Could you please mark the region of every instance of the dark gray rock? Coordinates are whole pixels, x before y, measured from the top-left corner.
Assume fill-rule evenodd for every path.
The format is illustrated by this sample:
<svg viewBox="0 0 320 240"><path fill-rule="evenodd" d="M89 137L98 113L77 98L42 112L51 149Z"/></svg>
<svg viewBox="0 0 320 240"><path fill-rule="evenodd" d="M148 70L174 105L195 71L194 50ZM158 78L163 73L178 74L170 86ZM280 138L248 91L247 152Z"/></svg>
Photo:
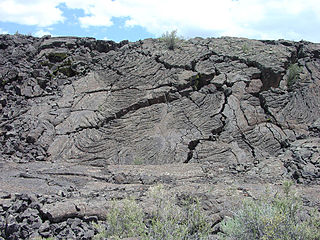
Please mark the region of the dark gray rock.
<svg viewBox="0 0 320 240"><path fill-rule="evenodd" d="M14 216L10 215L6 218L6 222L4 230L4 236L8 237L10 239L14 239L18 238L19 234L19 230L20 226L19 225L15 220Z"/></svg>
<svg viewBox="0 0 320 240"><path fill-rule="evenodd" d="M134 43L96 40L92 38L62 37L49 37L38 38L20 35L0 35L0 166L1 170L0 181L0 220L2 237L8 239L23 239L40 235L44 237L54 236L60 239L91 239L95 232L92 223L105 218L112 200L132 196L147 204L146 193L151 186L162 183L172 190L198 196L215 205L206 207L207 211L220 217L215 226L215 234L219 232L219 223L229 208L243 197L259 194L263 187L270 184L276 189L284 178L291 178L301 185L300 191L312 206L319 206L320 165L319 161L320 105L320 49L319 45L307 42L273 41L262 41L228 37L203 39L199 38L182 41L174 51L168 50L164 42L158 39L148 39ZM288 87L288 68L291 63L298 63L302 70L295 83Z"/></svg>

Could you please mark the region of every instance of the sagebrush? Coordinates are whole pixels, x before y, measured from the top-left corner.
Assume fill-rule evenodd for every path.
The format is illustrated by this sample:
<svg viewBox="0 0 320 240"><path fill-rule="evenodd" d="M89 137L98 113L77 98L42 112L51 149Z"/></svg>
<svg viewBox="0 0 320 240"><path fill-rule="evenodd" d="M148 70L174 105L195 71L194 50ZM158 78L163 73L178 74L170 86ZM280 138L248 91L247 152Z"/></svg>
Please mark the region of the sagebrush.
<svg viewBox="0 0 320 240"><path fill-rule="evenodd" d="M178 43L178 42L180 39L177 35L177 30L173 30L173 31L164 33L160 39L165 42L168 48L168 49L173 50L177 47Z"/></svg>
<svg viewBox="0 0 320 240"><path fill-rule="evenodd" d="M223 233L220 235L221 239L238 240L254 240L258 239L265 240L320 240L320 219L318 211L312 212L307 219L301 220L302 201L291 190L292 182L285 182L283 192L274 196L267 195L263 198L258 200L248 200L244 201L241 208L235 212L233 218L224 220L221 224L221 229Z"/></svg>
<svg viewBox="0 0 320 240"><path fill-rule="evenodd" d="M100 233L95 236L95 239L119 239L131 237L138 237L142 240L158 240L167 239L165 240L207 239L210 231L211 225L209 220L202 209L198 200L191 198L180 201L180 204L178 205L175 197L167 192L162 185L160 185L150 189L148 196L152 203L153 209L151 215L145 216L142 209L135 199L127 199L120 201L115 201L112 208L107 216L107 229L99 229Z"/></svg>

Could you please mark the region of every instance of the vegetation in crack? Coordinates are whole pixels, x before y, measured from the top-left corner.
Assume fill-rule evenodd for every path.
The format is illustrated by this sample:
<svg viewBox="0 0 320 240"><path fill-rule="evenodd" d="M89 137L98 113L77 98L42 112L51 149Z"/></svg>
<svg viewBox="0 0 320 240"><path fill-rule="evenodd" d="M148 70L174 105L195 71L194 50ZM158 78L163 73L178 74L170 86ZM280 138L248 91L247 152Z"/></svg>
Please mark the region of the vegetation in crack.
<svg viewBox="0 0 320 240"><path fill-rule="evenodd" d="M61 62L67 58L68 57L68 53L66 52L52 52L48 54L47 58L48 58L50 62L54 63Z"/></svg>
<svg viewBox="0 0 320 240"><path fill-rule="evenodd" d="M66 76L68 77L72 77L76 75L78 73L73 69L71 60L69 58L66 62L65 60L61 65L57 66L57 68L53 71L53 75L57 76L60 72L61 73Z"/></svg>
<svg viewBox="0 0 320 240"><path fill-rule="evenodd" d="M204 74L198 73L195 77L190 80L190 84L194 91L198 91L199 90L203 87L208 85L215 75L213 74L206 75Z"/></svg>
<svg viewBox="0 0 320 240"><path fill-rule="evenodd" d="M300 73L302 72L302 68L296 63L295 64L291 64L288 68L287 73L287 85L290 90L297 81L298 81Z"/></svg>

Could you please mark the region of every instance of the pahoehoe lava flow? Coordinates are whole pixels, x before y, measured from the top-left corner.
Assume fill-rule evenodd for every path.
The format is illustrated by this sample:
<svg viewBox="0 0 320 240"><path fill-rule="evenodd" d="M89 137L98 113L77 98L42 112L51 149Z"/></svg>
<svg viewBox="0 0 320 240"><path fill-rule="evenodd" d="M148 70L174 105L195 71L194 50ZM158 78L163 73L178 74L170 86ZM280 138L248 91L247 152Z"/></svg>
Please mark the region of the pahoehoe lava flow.
<svg viewBox="0 0 320 240"><path fill-rule="evenodd" d="M133 195L142 202L146 201L144 192L151 186L161 183L173 191L200 197L209 214L219 222L225 217L226 211L249 192L251 196L259 194L266 185L276 190L284 179L292 179L301 193L307 205L319 208L320 154L320 44L303 41L297 42L283 40L265 41L226 37L218 38L196 38L180 41L175 50L170 50L161 39L147 39L136 42L123 41L119 43L88 38L47 36L40 38L18 35L0 35L0 225L7 226L4 238L13 239L26 239L36 236L76 239L91 239L94 234L92 223L104 218L113 198L120 199ZM301 70L294 83L289 84L289 69L292 64L298 64ZM231 185L234 191L231 195L228 189ZM22 219L27 219L31 224L26 224Z"/></svg>

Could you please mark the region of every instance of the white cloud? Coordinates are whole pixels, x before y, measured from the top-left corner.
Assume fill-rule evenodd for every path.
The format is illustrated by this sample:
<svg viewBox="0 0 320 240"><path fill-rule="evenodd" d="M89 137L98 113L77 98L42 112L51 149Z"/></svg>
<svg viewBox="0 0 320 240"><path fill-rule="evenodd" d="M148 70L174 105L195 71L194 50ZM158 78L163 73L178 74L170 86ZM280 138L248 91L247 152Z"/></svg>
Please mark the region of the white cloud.
<svg viewBox="0 0 320 240"><path fill-rule="evenodd" d="M79 19L83 27L98 26L110 26L112 23L112 17L129 17L125 24L126 27L141 26L158 37L167 30L178 29L178 33L188 37L193 37L197 35L208 36L219 36L223 35L234 36L240 36L254 38L268 38L273 39L282 38L286 38L298 40L308 37L312 40L316 41L320 41L320 33L314 30L320 28L320 5L317 0L310 0L306 1L302 0L240 0L236 1L230 0L198 0L196 1L186 0L94 0L90 1L76 0L70 0L65 4L71 8L80 8L85 11L86 16ZM307 31L306 27L302 24L309 25L314 25L314 29Z"/></svg>
<svg viewBox="0 0 320 240"><path fill-rule="evenodd" d="M8 34L8 31L6 31L0 28L0 34Z"/></svg>
<svg viewBox="0 0 320 240"><path fill-rule="evenodd" d="M79 21L82 27L86 28L93 26L103 26L108 27L113 25L112 17L125 17L130 16L130 11L128 11L128 6L120 1L116 0L115 1L111 0L94 0L90 1L82 0L60 0L65 3L67 7L74 9L82 9L86 15L85 17L79 17Z"/></svg>
<svg viewBox="0 0 320 240"><path fill-rule="evenodd" d="M1 21L6 22L12 22L27 25L36 25L41 27L45 26L49 26L56 23L61 22L65 19L62 15L62 11L56 7L58 6L59 0L41 1L43 0L0 0L0 11Z"/></svg>
<svg viewBox="0 0 320 240"><path fill-rule="evenodd" d="M110 18L111 17L100 15L94 15L92 16L80 17L79 20L82 26L82 27L87 28L91 26L106 26L104 27L112 26L113 24Z"/></svg>
<svg viewBox="0 0 320 240"><path fill-rule="evenodd" d="M48 26L64 20L63 14L57 5L64 3L69 9L82 9L86 16L78 16L78 21L84 29L93 26L103 26L107 27L113 25L112 17L128 17L125 27L141 26L154 35L159 36L165 31L177 29L178 33L187 37L200 36L219 36L224 35L254 38L267 38L271 39L286 38L297 40L302 38L313 41L320 41L320 34L317 30L320 26L320 5L317 0L237 0L199 0L195 1L187 0L72 0L52 0L48 1L38 0L0 0L0 14L3 21L8 21L31 25Z"/></svg>
<svg viewBox="0 0 320 240"><path fill-rule="evenodd" d="M35 37L41 37L47 35L52 35L49 31L45 31L41 29L41 30L38 31L33 34Z"/></svg>

